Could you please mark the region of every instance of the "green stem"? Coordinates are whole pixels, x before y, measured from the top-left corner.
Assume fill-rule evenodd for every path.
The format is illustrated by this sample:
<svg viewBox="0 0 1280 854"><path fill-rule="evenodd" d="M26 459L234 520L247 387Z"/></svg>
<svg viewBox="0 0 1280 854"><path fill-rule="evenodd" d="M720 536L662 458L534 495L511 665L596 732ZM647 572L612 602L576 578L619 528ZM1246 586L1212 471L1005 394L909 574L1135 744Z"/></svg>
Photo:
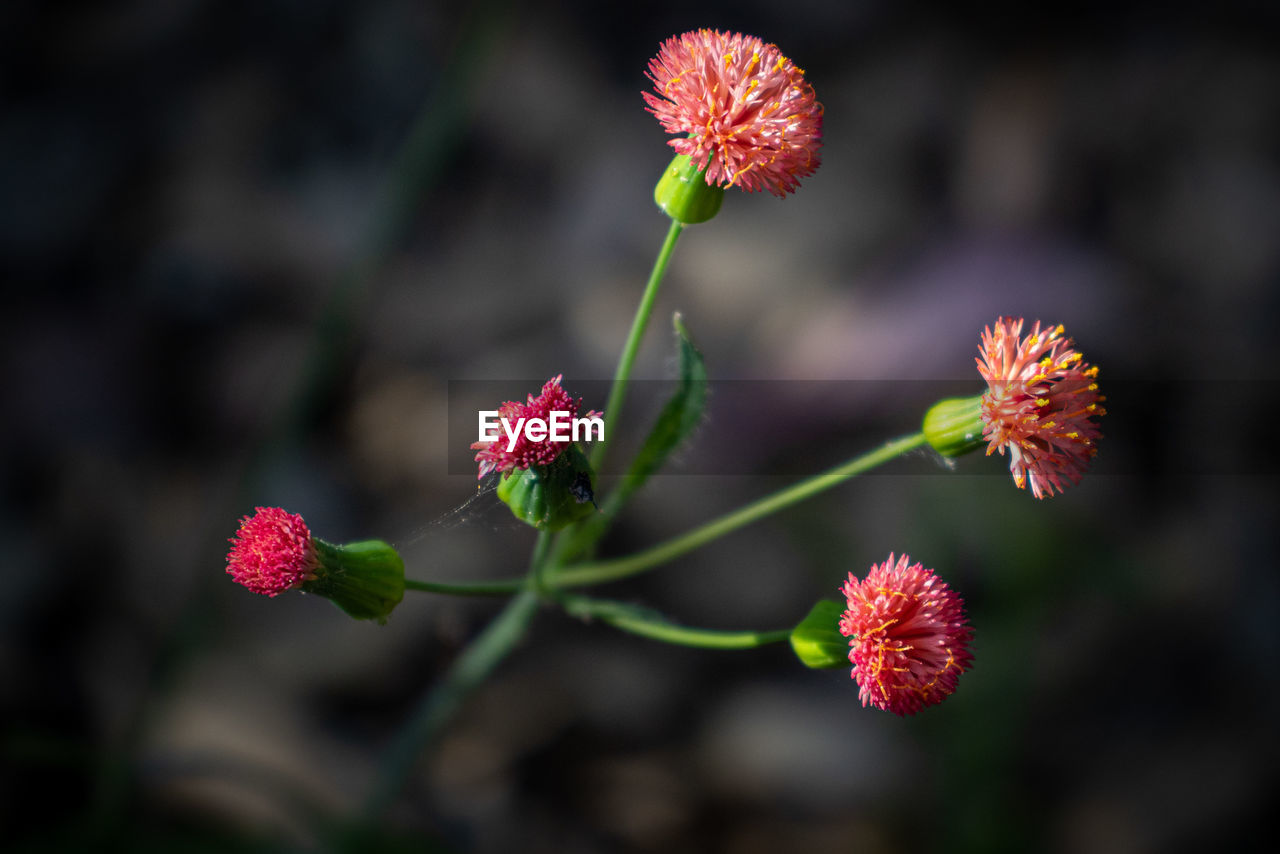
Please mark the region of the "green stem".
<svg viewBox="0 0 1280 854"><path fill-rule="evenodd" d="M662 281L664 277L676 243L684 227L683 223L673 219L658 255L636 313L616 371L604 412L606 427L606 437L622 423L620 419L630 374ZM606 455L607 441L595 442L590 459L592 466L598 473L601 469Z"/></svg>
<svg viewBox="0 0 1280 854"><path fill-rule="evenodd" d="M446 595L467 596L507 596L520 592L526 585L523 579L465 584L421 581L405 578L405 589Z"/></svg>
<svg viewBox="0 0 1280 854"><path fill-rule="evenodd" d="M371 825L394 801L403 788L422 753L464 702L520 640L537 609L539 600L534 592L526 589L511 599L500 614L460 655L442 681L426 695L387 753L372 791L365 805L364 816Z"/></svg>
<svg viewBox="0 0 1280 854"><path fill-rule="evenodd" d="M649 619L634 613L634 609L624 604L580 596L566 596L562 600L567 612L574 616L599 620L629 633L670 644L699 648L725 650L741 650L750 649L787 640L791 633L790 629L763 632L710 630L676 625L660 619Z"/></svg>
<svg viewBox="0 0 1280 854"><path fill-rule="evenodd" d="M539 596L546 597L549 589L546 570L548 556L553 537L551 533L544 529L540 529L530 561L529 577L532 583L533 588Z"/></svg>
<svg viewBox="0 0 1280 854"><path fill-rule="evenodd" d="M750 504L675 538L635 554L616 559L579 564L557 572L551 582L558 587L584 586L612 581L642 572L665 563L755 521L786 508L925 444L926 440L922 432L891 441L875 450Z"/></svg>

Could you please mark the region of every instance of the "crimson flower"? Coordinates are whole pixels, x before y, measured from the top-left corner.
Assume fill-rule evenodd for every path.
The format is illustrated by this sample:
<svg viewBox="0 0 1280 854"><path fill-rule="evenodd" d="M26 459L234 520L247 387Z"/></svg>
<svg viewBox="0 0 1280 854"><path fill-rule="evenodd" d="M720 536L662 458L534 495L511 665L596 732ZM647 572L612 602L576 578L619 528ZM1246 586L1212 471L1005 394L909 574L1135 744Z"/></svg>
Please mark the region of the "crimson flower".
<svg viewBox="0 0 1280 854"><path fill-rule="evenodd" d="M514 445L508 451L509 439L499 426L497 439L491 442L474 442L470 447L478 452L474 458L480 464L478 479L482 479L492 471L508 473L514 470L549 465L572 445L572 441L554 441L549 435L542 441L531 441L522 429L517 433ZM569 413L565 417L570 420L578 416L582 399L573 399L559 386L563 375L558 375L544 384L539 396L528 395L526 404L508 400L498 410L499 421L505 420L514 431L521 419L528 420L535 417L549 424L553 412ZM584 417L597 417L602 414L593 410Z"/></svg>
<svg viewBox="0 0 1280 854"><path fill-rule="evenodd" d="M895 562L892 552L885 563L873 566L861 582L851 572L842 589L848 605L839 622L840 633L850 638L849 660L854 664L852 676L858 683L861 703L904 716L938 703L954 691L959 674L971 667L972 657L968 647L973 634L965 618L962 599L930 569L923 568L920 563L910 564L906 553Z"/></svg>
<svg viewBox="0 0 1280 854"><path fill-rule="evenodd" d="M294 589L313 578L318 562L310 531L301 517L277 507L257 507L254 517L242 517L236 536L228 541L233 544L227 559L227 571L233 579L253 592L273 597L287 590Z"/></svg>

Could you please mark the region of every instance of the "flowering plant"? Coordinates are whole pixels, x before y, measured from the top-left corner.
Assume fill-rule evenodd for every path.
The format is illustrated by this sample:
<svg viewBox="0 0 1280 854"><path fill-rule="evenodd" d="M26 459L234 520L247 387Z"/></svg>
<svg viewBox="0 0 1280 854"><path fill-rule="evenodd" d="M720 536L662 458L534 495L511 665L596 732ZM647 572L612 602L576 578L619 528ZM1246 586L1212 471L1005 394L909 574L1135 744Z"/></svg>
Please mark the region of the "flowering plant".
<svg viewBox="0 0 1280 854"><path fill-rule="evenodd" d="M890 440L863 454L651 547L620 557L595 557L596 545L633 496L699 426L707 403L707 371L681 315L674 317L680 381L623 474L603 495L597 478L622 419L633 365L677 241L687 226L714 218L729 186L786 197L819 168L823 109L801 70L774 45L743 35L701 29L667 40L647 68L654 90L643 101L669 134L677 156L659 180L654 199L671 222L622 349L603 413L589 410L609 431L594 438L590 452L545 428L558 414L576 418L584 409L557 374L523 402L507 401L495 410L507 433L473 443L479 479L498 479L497 496L537 533L526 575L480 584L406 578L398 554L381 540L335 547L313 537L300 517L279 508L263 508L243 522L228 558L227 571L250 591L271 596L296 588L328 597L353 616L386 620L406 590L446 595L507 597L507 606L461 656L403 732L370 794L366 817L373 818L392 804L419 756L469 694L517 644L541 605L657 641L707 649L748 649L788 641L801 664L813 668L852 666L862 705L909 716L939 703L958 689L960 676L974 665L973 634L959 595L933 570L891 554L859 580L851 574L840 589L845 603L821 600L804 619L774 630L721 631L682 626L647 608L576 592L658 567L909 452L928 446L946 458L981 447L1008 456L1014 483L1041 500L1079 482L1097 449L1101 405L1096 368L1088 365L1060 326L1033 325L1023 338L1023 319L1001 317L982 334L977 369L988 390L975 397L940 401L925 414L921 430Z"/></svg>

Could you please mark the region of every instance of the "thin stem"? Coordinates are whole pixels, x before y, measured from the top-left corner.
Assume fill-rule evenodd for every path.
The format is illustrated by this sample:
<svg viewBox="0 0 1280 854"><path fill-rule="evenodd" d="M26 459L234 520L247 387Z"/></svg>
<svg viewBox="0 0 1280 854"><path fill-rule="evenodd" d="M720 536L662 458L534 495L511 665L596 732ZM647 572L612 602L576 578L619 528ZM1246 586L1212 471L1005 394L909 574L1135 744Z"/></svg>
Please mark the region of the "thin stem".
<svg viewBox="0 0 1280 854"><path fill-rule="evenodd" d="M622 423L620 419L630 374L656 300L657 295L675 246L684 226L680 221L673 220L658 255L636 313L616 371L604 412L608 435ZM595 443L590 459L592 466L597 472L601 470L606 455L607 441L603 440Z"/></svg>
<svg viewBox="0 0 1280 854"><path fill-rule="evenodd" d="M371 824L390 806L403 788L422 753L464 702L520 640L537 609L539 600L534 592L526 589L511 599L500 614L460 655L442 681L422 699L417 709L388 751L373 789L365 805L364 815Z"/></svg>
<svg viewBox="0 0 1280 854"><path fill-rule="evenodd" d="M524 579L516 579L501 581L469 583L453 583L421 581L405 578L405 589L446 595L467 596L492 596L496 597L507 596L520 592L525 586Z"/></svg>
<svg viewBox="0 0 1280 854"><path fill-rule="evenodd" d="M548 563L547 559L553 538L551 533L544 529L540 529L531 558L529 574L534 590L541 596L545 597L549 589L546 568Z"/></svg>
<svg viewBox="0 0 1280 854"><path fill-rule="evenodd" d="M750 504L675 538L635 554L616 559L586 563L563 569L553 576L552 583L558 587L586 586L619 579L642 572L665 563L757 520L791 506L918 447L927 442L922 432L891 441L875 450Z"/></svg>
<svg viewBox="0 0 1280 854"><path fill-rule="evenodd" d="M626 604L594 599L582 596L566 596L562 600L568 613L580 617L599 620L629 633L670 644L699 648L725 650L741 650L750 649L787 640L791 633L790 629L763 632L743 631L725 631L686 627L643 616Z"/></svg>

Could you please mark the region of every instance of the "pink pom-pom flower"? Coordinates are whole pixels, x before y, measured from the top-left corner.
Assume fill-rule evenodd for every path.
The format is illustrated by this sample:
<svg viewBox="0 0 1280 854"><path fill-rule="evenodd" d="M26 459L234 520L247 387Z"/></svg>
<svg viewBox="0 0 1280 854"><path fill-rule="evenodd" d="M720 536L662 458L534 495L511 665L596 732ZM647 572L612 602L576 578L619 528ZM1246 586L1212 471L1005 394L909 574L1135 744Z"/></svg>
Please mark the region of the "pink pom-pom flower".
<svg viewBox="0 0 1280 854"><path fill-rule="evenodd" d="M910 564L906 553L895 561L892 553L884 563L872 566L865 579L860 581L851 573L842 588L848 606L838 623L841 634L851 638L849 656L862 703L904 716L938 703L954 691L959 674L971 667L972 657L968 647L972 637L959 596L931 570L918 563Z"/></svg>
<svg viewBox="0 0 1280 854"><path fill-rule="evenodd" d="M550 436L540 441L531 441L523 431L517 432L514 446L508 451L509 439L499 429L499 438L491 442L474 442L470 447L478 452L474 458L480 465L477 479L482 479L491 472L509 473L514 470L549 465L572 445L572 441L554 441ZM529 393L526 404L508 400L498 410L499 420L504 419L513 428L522 420L536 418L549 423L554 412L568 413L567 419L577 418L582 400L571 398L560 385L563 375L557 375L543 385L541 393L536 397ZM583 417L598 417L602 414L593 410Z"/></svg>
<svg viewBox="0 0 1280 854"><path fill-rule="evenodd" d="M704 169L706 184L719 187L738 186L747 191L766 190L780 198L795 190L801 178L811 175L819 166L823 116L823 110L803 72L775 46L752 36L702 29L669 38L649 65L647 74L658 94L643 93L646 104L668 133L681 135L668 144Z"/></svg>
<svg viewBox="0 0 1280 854"><path fill-rule="evenodd" d="M227 571L236 582L256 593L274 597L283 592L300 587L305 582L313 578L318 562L310 531L301 517L277 507L258 507L252 517L243 517L235 537L228 540L233 544L227 558Z"/></svg>
<svg viewBox="0 0 1280 854"><path fill-rule="evenodd" d="M980 403L984 437L988 442L987 454L1008 452L1012 477L1019 489L1029 484L1035 498L1048 498L1079 481L1097 452L1096 441L1102 437L1094 418L1106 414L1096 380L1099 368L1085 363L1061 325L1043 329L1037 320L1026 338L1019 338L1024 319L1001 317L992 328L984 328L977 367L989 386Z"/></svg>

